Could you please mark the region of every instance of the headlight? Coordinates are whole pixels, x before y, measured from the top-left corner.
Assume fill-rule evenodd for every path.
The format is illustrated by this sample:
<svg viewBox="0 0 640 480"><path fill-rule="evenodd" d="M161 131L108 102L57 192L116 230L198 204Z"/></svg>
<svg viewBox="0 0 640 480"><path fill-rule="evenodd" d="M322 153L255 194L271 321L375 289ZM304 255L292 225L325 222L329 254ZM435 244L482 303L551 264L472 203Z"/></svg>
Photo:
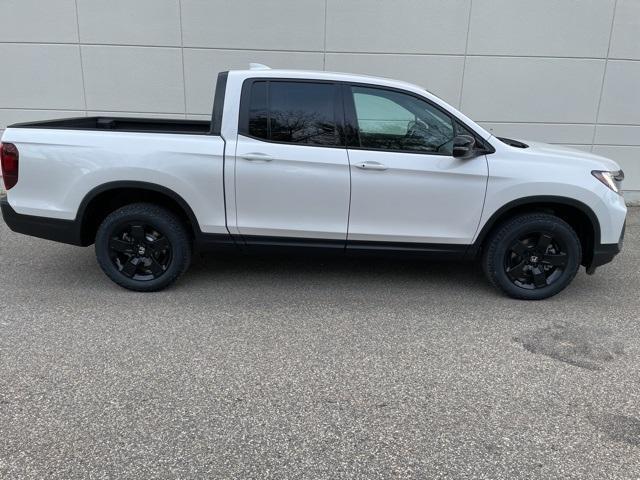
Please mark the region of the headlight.
<svg viewBox="0 0 640 480"><path fill-rule="evenodd" d="M621 184L624 178L624 174L622 170L616 171L599 171L595 170L590 173L596 178L606 186L615 192L619 194L621 189Z"/></svg>

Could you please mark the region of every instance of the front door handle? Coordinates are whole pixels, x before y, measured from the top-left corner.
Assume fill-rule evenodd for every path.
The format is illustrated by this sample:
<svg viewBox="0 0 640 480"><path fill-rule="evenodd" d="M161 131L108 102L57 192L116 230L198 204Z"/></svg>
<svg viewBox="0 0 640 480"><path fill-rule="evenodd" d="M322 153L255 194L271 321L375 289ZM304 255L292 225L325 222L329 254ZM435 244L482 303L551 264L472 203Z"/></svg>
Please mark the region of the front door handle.
<svg viewBox="0 0 640 480"><path fill-rule="evenodd" d="M256 152L251 152L253 153L248 153L240 156L242 158L249 161L264 161L266 162L271 161L274 159L269 155L264 153Z"/></svg>
<svg viewBox="0 0 640 480"><path fill-rule="evenodd" d="M382 171L388 169L385 165L378 162L368 161L364 162L360 162L355 164L356 167L361 169L376 170Z"/></svg>

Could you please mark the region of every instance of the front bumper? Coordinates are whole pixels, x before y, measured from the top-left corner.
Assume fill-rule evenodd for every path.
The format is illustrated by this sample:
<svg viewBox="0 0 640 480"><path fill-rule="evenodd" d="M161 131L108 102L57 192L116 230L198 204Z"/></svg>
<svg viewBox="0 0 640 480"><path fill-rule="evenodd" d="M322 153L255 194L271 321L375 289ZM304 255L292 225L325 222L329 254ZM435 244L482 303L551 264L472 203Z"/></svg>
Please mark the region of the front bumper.
<svg viewBox="0 0 640 480"><path fill-rule="evenodd" d="M618 243L612 244L599 244L594 247L592 260L586 269L587 274L594 274L597 267L611 262L621 250L623 245L626 226L626 223L623 227Z"/></svg>
<svg viewBox="0 0 640 480"><path fill-rule="evenodd" d="M79 246L82 245L80 223L73 220L65 220L27 215L19 214L13 209L9 203L6 195L0 196L0 207L4 221L12 231L36 237Z"/></svg>

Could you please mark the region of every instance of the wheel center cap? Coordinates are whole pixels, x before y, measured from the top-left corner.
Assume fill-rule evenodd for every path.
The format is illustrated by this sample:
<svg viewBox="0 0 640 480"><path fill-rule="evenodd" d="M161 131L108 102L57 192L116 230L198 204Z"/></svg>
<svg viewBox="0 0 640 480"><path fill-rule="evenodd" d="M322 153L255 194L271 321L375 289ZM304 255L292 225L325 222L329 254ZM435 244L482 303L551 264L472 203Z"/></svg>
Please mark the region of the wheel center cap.
<svg viewBox="0 0 640 480"><path fill-rule="evenodd" d="M531 255L529 259L531 263L537 263L539 261L539 257L535 255Z"/></svg>
<svg viewBox="0 0 640 480"><path fill-rule="evenodd" d="M140 245L138 247L138 254L140 255L144 255L146 252L146 248L144 246Z"/></svg>

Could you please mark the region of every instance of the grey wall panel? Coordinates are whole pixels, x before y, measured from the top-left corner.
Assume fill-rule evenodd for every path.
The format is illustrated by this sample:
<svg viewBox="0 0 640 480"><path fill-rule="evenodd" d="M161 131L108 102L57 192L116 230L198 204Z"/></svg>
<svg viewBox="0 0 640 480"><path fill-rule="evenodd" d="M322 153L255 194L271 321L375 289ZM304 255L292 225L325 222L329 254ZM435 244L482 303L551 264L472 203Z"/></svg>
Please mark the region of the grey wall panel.
<svg viewBox="0 0 640 480"><path fill-rule="evenodd" d="M611 45L609 54L610 58L627 59L631 59L640 60L640 1L636 0L617 0L616 12L611 39Z"/></svg>
<svg viewBox="0 0 640 480"><path fill-rule="evenodd" d="M74 45L12 44L0 44L0 57L4 65L11 65L10 71L4 70L0 78L0 107L9 108L44 109L67 109L72 110L85 108L83 89L81 61L79 47Z"/></svg>
<svg viewBox="0 0 640 480"><path fill-rule="evenodd" d="M421 0L348 0L327 0L327 50L343 52L371 52L460 54L465 52L469 10L471 5L470 0L427 1Z"/></svg>
<svg viewBox="0 0 640 480"><path fill-rule="evenodd" d="M605 64L605 60L519 57L469 57L467 61L462 98L462 110L471 117L481 121L585 123L595 123Z"/></svg>
<svg viewBox="0 0 640 480"><path fill-rule="evenodd" d="M265 2L261 0L233 0L232 2L220 0L182 0L182 20L184 45L194 47L268 49L295 50L311 50L322 51L324 43L324 13L325 5L323 0L279 0L275 2Z"/></svg>
<svg viewBox="0 0 640 480"><path fill-rule="evenodd" d="M469 54L554 56L573 57L605 57L607 53L615 0L534 0L474 0L469 33Z"/></svg>
<svg viewBox="0 0 640 480"><path fill-rule="evenodd" d="M594 143L601 145L622 145L629 146L636 145L640 146L640 125L634 126L612 125L597 125Z"/></svg>
<svg viewBox="0 0 640 480"><path fill-rule="evenodd" d="M0 42L41 42L72 43L78 41L75 0L32 0L3 0L0 4Z"/></svg>
<svg viewBox="0 0 640 480"><path fill-rule="evenodd" d="M85 0L77 0L78 6L78 19L80 39L83 43L141 45L164 46L181 46L180 16L179 11L179 0L111 0L107 1Z"/></svg>
<svg viewBox="0 0 640 480"><path fill-rule="evenodd" d="M640 125L640 61L608 60L598 121L603 123L614 124L619 123Z"/></svg>
<svg viewBox="0 0 640 480"><path fill-rule="evenodd" d="M181 50L177 48L157 48L118 46L82 46L85 84L88 108L94 110L105 110L174 113L172 112L184 112L184 94L182 74L182 61Z"/></svg>

